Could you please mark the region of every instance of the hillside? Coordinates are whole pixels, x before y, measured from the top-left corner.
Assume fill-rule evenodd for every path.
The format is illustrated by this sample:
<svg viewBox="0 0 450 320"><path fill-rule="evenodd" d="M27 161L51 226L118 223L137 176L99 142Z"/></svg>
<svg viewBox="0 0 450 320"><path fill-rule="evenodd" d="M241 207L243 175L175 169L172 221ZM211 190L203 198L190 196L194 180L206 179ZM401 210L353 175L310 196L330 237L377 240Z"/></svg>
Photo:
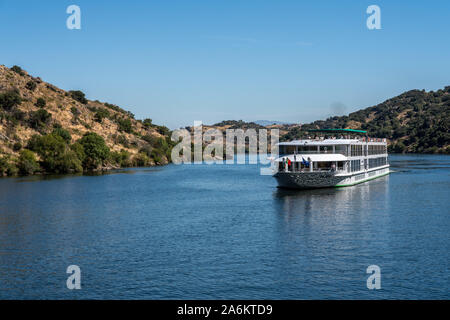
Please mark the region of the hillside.
<svg viewBox="0 0 450 320"><path fill-rule="evenodd" d="M336 116L323 120L319 120L309 124L305 124L300 128L290 128L281 140L289 140L301 137L305 133L300 129L346 128L367 130L370 137L388 138L390 152L425 153L450 153L450 133L449 129L450 119L450 85L439 91L411 90L377 105L351 113L347 116Z"/></svg>
<svg viewBox="0 0 450 320"><path fill-rule="evenodd" d="M257 120L252 122L262 126L279 125L285 125L292 124L289 122L276 121L264 120Z"/></svg>
<svg viewBox="0 0 450 320"><path fill-rule="evenodd" d="M170 131L165 127L152 124L151 118L143 121L134 119L134 115L113 104L87 100L82 91L65 91L36 77L30 75L19 67L15 66L10 69L1 65L0 70L0 175L30 174L39 173L64 173L134 166L145 166L165 164L170 161L171 144L169 137Z"/></svg>

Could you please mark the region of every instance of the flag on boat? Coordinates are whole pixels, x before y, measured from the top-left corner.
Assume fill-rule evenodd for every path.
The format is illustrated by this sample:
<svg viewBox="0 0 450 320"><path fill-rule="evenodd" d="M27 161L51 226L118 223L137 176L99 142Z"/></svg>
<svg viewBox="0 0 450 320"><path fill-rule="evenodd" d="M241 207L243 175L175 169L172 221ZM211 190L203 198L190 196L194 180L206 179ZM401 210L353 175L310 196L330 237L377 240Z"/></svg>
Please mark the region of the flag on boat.
<svg viewBox="0 0 450 320"><path fill-rule="evenodd" d="M309 166L309 161L306 161L302 156L302 164L305 166Z"/></svg>

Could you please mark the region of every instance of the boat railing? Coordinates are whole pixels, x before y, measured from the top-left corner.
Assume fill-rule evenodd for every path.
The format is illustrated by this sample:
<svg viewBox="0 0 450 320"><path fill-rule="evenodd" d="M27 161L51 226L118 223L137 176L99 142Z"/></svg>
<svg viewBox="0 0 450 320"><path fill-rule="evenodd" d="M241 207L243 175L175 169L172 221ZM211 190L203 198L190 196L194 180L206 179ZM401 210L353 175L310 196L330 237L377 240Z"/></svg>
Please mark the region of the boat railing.
<svg viewBox="0 0 450 320"><path fill-rule="evenodd" d="M303 151L299 150L296 154L300 155L313 154L341 154L345 156L347 156L347 152L343 151L337 151L333 152L332 150L311 151ZM295 154L295 153L290 152L292 153L280 153L280 156L283 156Z"/></svg>
<svg viewBox="0 0 450 320"><path fill-rule="evenodd" d="M279 170L279 172L292 173L301 173L318 172L322 172L337 173L335 174L342 173L346 173L347 171L343 169L337 169L334 170L330 168L314 168L311 172L309 168L303 168L305 169L295 170L289 170L285 169Z"/></svg>

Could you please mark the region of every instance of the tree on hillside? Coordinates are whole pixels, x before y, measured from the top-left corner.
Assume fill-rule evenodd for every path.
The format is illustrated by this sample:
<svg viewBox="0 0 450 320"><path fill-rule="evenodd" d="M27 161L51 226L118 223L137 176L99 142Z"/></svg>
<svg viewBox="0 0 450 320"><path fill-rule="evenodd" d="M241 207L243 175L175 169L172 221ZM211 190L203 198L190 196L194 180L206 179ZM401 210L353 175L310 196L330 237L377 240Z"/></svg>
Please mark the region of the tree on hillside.
<svg viewBox="0 0 450 320"><path fill-rule="evenodd" d="M38 98L35 105L40 108L44 108L46 105L46 100L42 98Z"/></svg>
<svg viewBox="0 0 450 320"><path fill-rule="evenodd" d="M110 151L103 138L97 134L93 132L88 132L78 141L83 147L85 155L85 158L83 162L83 166L85 169L92 170L97 169L98 167L103 165L108 158Z"/></svg>
<svg viewBox="0 0 450 320"><path fill-rule="evenodd" d="M82 91L78 90L71 90L73 91L69 91L69 93L73 99L83 104L87 104L88 102L89 101L85 98L85 94Z"/></svg>
<svg viewBox="0 0 450 320"><path fill-rule="evenodd" d="M32 136L28 143L27 148L39 154L41 158L41 166L49 173L62 173L81 172L82 170L81 162L74 151L72 151L64 139L60 136L54 133L42 136L36 135Z"/></svg>
<svg viewBox="0 0 450 320"><path fill-rule="evenodd" d="M11 70L22 76L25 75L25 74L21 67L20 67L16 65L15 64L12 68L11 66Z"/></svg>
<svg viewBox="0 0 450 320"><path fill-rule="evenodd" d="M21 175L30 175L34 174L39 171L40 171L40 167L36 159L35 155L32 151L25 149L20 152L20 154L17 166Z"/></svg>
<svg viewBox="0 0 450 320"><path fill-rule="evenodd" d="M68 144L70 143L72 138L69 132L66 130L60 127L58 127L54 129L52 133L59 136L64 139L64 141Z"/></svg>
<svg viewBox="0 0 450 320"><path fill-rule="evenodd" d="M122 131L127 133L131 133L132 131L132 123L130 119L126 118L121 118L123 119L118 119L117 122L119 131Z"/></svg>
<svg viewBox="0 0 450 320"><path fill-rule="evenodd" d="M18 90L11 90L0 94L0 108L5 109L3 110L9 111L13 109L16 106L21 104L22 100Z"/></svg>
<svg viewBox="0 0 450 320"><path fill-rule="evenodd" d="M152 125L152 119L148 118L147 118L143 120L143 124L146 128L150 128Z"/></svg>
<svg viewBox="0 0 450 320"><path fill-rule="evenodd" d="M38 130L44 127L50 122L52 115L44 109L38 109L40 110L30 112L28 122L31 128Z"/></svg>
<svg viewBox="0 0 450 320"><path fill-rule="evenodd" d="M27 82L26 86L25 86L28 90L33 91L36 89L37 85L34 81L31 80Z"/></svg>

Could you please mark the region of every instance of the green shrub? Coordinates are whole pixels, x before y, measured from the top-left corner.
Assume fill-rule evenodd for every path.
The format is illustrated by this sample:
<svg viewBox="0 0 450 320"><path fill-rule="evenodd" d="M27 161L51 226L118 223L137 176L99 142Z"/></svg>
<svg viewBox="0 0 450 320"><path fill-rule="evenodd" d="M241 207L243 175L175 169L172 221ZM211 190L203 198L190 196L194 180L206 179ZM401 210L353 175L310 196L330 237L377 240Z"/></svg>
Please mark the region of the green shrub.
<svg viewBox="0 0 450 320"><path fill-rule="evenodd" d="M71 142L72 138L69 132L61 127L58 127L54 129L52 133L59 136L64 139L65 142L69 144Z"/></svg>
<svg viewBox="0 0 450 320"><path fill-rule="evenodd" d="M151 145L154 146L156 144L157 140L157 138L155 136L147 134L148 135L143 136L142 139L147 142Z"/></svg>
<svg viewBox="0 0 450 320"><path fill-rule="evenodd" d="M31 175L39 171L40 171L40 167L36 159L35 155L32 151L25 149L20 152L20 154L17 166L20 174L25 175Z"/></svg>
<svg viewBox="0 0 450 320"><path fill-rule="evenodd" d="M132 166L132 163L130 159L130 154L129 152L125 150L121 150L120 152L116 152L116 151L110 153L110 158L111 162L118 165L122 167L128 167Z"/></svg>
<svg viewBox="0 0 450 320"><path fill-rule="evenodd" d="M11 66L11 70L22 76L25 75L25 74L21 67L20 67L16 65L15 64L12 68Z"/></svg>
<svg viewBox="0 0 450 320"><path fill-rule="evenodd" d="M145 153L141 152L134 156L133 160L133 164L138 167L147 166L150 164L150 159Z"/></svg>
<svg viewBox="0 0 450 320"><path fill-rule="evenodd" d="M66 149L66 152L60 156L56 163L56 169L57 167L56 173L79 173L83 171L82 162L77 158L76 153L69 149Z"/></svg>
<svg viewBox="0 0 450 320"><path fill-rule="evenodd" d="M0 157L0 176L5 176L3 175L12 176L17 175L18 171L18 169L15 163L12 161L11 160L9 156L3 156L5 157Z"/></svg>
<svg viewBox="0 0 450 320"><path fill-rule="evenodd" d="M12 163L9 163L8 168L7 166L6 174L9 176L15 176L17 175L19 171L17 167L14 162L10 162Z"/></svg>
<svg viewBox="0 0 450 320"><path fill-rule="evenodd" d="M44 108L46 105L46 100L42 98L38 98L35 105L40 108Z"/></svg>
<svg viewBox="0 0 450 320"><path fill-rule="evenodd" d="M118 112L125 113L125 111L119 107L113 104L108 103L104 103L105 106L113 110Z"/></svg>
<svg viewBox="0 0 450 320"><path fill-rule="evenodd" d="M29 149L37 153L41 156L41 166L49 173L63 173L82 172L82 167L81 162L76 153L68 146L63 138L55 133L42 136L34 135L28 143L28 149Z"/></svg>
<svg viewBox="0 0 450 320"><path fill-rule="evenodd" d="M143 124L146 128L150 128L152 125L152 119L148 118L147 118L143 120Z"/></svg>
<svg viewBox="0 0 450 320"><path fill-rule="evenodd" d="M63 138L55 134L42 135L44 136L37 135L33 135L30 139L28 143L27 148L37 153L42 157L47 158L45 157L54 155L61 154L65 151L66 144Z"/></svg>
<svg viewBox="0 0 450 320"><path fill-rule="evenodd" d="M126 118L122 119L118 119L117 122L119 131L124 131L122 132L131 133L132 131L132 124L130 119Z"/></svg>
<svg viewBox="0 0 450 320"><path fill-rule="evenodd" d="M7 168L9 161L8 157L6 156L0 156L0 176L4 176L6 173Z"/></svg>
<svg viewBox="0 0 450 320"><path fill-rule="evenodd" d="M14 142L13 149L13 150L17 152L18 151L22 149L22 144L20 142L16 142L15 144Z"/></svg>
<svg viewBox="0 0 450 320"><path fill-rule="evenodd" d="M126 148L130 148L128 147L130 146L128 141L126 137L124 136L126 135L117 135L115 140L116 142L117 143L122 145Z"/></svg>
<svg viewBox="0 0 450 320"><path fill-rule="evenodd" d="M34 112L30 112L28 122L31 127L35 129L39 129L43 127L50 122L52 115L44 109L40 109Z"/></svg>
<svg viewBox="0 0 450 320"><path fill-rule="evenodd" d="M21 104L22 100L20 95L18 91L16 90L13 90L0 94L0 107L5 110L9 111L10 110L16 106Z"/></svg>
<svg viewBox="0 0 450 320"><path fill-rule="evenodd" d="M399 141L390 148L392 152L397 153L404 153L406 150L406 146L400 141Z"/></svg>
<svg viewBox="0 0 450 320"><path fill-rule="evenodd" d="M33 91L36 89L37 85L34 81L31 80L27 82L26 86L25 86L28 90Z"/></svg>
<svg viewBox="0 0 450 320"><path fill-rule="evenodd" d="M88 102L89 101L85 98L85 94L82 91L76 90L77 91L74 90L70 91L69 92L69 93L73 99L83 104L87 104Z"/></svg>
<svg viewBox="0 0 450 320"><path fill-rule="evenodd" d="M151 153L151 156L155 162L155 163L160 164L162 163L162 156L165 153L158 149L153 149Z"/></svg>
<svg viewBox="0 0 450 320"><path fill-rule="evenodd" d="M83 146L84 150L86 156L83 162L83 167L89 170L96 169L100 166L104 164L107 159L108 159L110 151L103 138L97 134L93 132L88 132L81 138L79 142Z"/></svg>
<svg viewBox="0 0 450 320"><path fill-rule="evenodd" d="M82 163L84 162L86 155L84 151L84 147L78 142L76 142L70 146L71 150L75 153L77 157L81 162Z"/></svg>
<svg viewBox="0 0 450 320"><path fill-rule="evenodd" d="M14 110L12 115L14 119L16 119L18 121L23 121L25 118L26 113L17 109L15 110Z"/></svg>
<svg viewBox="0 0 450 320"><path fill-rule="evenodd" d="M112 163L120 166L121 160L121 154L119 152L115 151L111 151L110 154L110 159L109 159Z"/></svg>
<svg viewBox="0 0 450 320"><path fill-rule="evenodd" d="M152 156L153 147L151 145L147 145L143 147L138 151L145 154L149 157L153 157Z"/></svg>
<svg viewBox="0 0 450 320"><path fill-rule="evenodd" d="M102 122L104 118L109 118L110 116L110 115L109 111L103 108L98 108L94 116L94 120L97 122L101 123Z"/></svg>
<svg viewBox="0 0 450 320"><path fill-rule="evenodd" d="M166 150L170 147L169 146L167 142L164 138L161 137L157 139L156 144L155 143L156 148L158 148L165 151Z"/></svg>
<svg viewBox="0 0 450 320"><path fill-rule="evenodd" d="M166 128L168 127L162 126L158 126L156 127L158 132L162 135L165 135L166 136L170 134L170 129Z"/></svg>
<svg viewBox="0 0 450 320"><path fill-rule="evenodd" d="M77 117L78 116L82 113L75 107L73 106L72 105L71 110L70 108L72 114Z"/></svg>
<svg viewBox="0 0 450 320"><path fill-rule="evenodd" d="M54 92L58 92L58 90L55 86L48 84L47 83L46 88Z"/></svg>

